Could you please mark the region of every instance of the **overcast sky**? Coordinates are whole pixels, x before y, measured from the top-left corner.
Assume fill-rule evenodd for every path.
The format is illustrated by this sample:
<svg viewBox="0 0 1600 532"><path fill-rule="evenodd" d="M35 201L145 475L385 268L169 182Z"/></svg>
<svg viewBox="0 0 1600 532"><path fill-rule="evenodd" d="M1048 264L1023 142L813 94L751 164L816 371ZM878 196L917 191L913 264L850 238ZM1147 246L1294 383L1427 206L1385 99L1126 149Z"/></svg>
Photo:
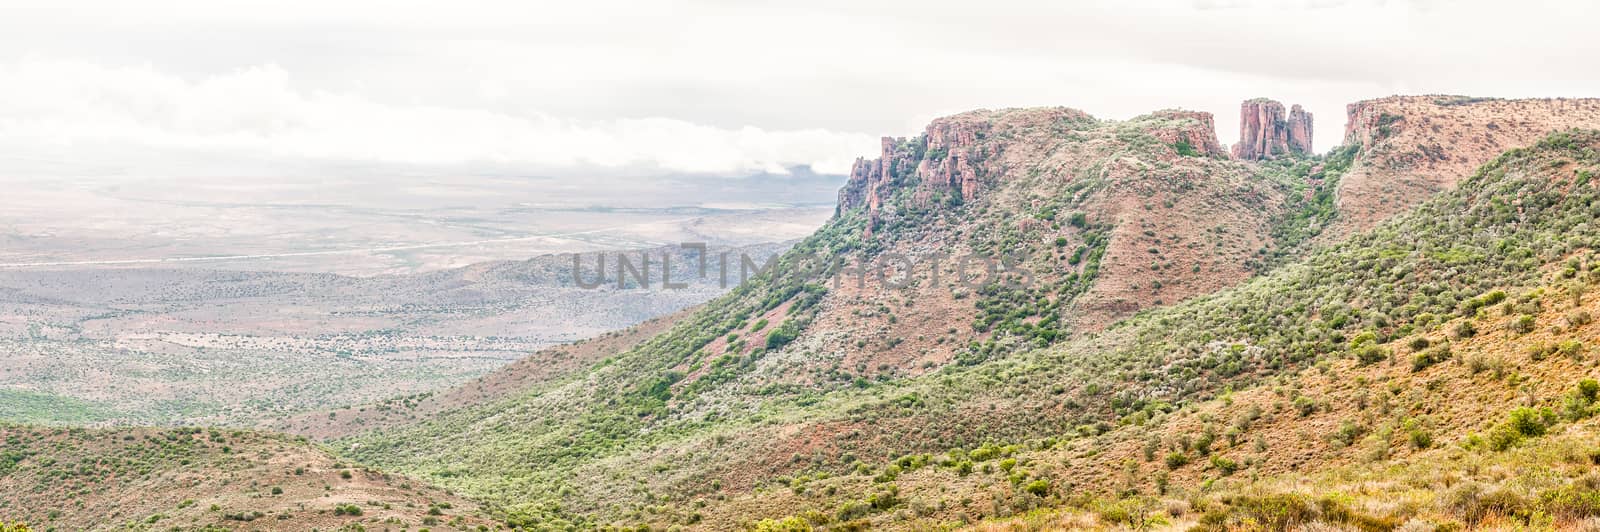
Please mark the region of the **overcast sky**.
<svg viewBox="0 0 1600 532"><path fill-rule="evenodd" d="M1194 0L1158 1L686 1L480 2L344 1L6 1L0 8L0 176L191 174L218 178L354 172L564 174L617 178L686 173L738 176L807 164L822 172L844 172L855 156L875 154L878 136L915 134L929 118L975 108L1066 105L1106 118L1126 118L1160 108L1181 107L1215 113L1223 143L1236 140L1238 102L1258 95L1304 105L1316 115L1318 150L1337 145L1349 101L1400 93L1448 93L1490 96L1600 96L1595 2L1302 1Z"/></svg>

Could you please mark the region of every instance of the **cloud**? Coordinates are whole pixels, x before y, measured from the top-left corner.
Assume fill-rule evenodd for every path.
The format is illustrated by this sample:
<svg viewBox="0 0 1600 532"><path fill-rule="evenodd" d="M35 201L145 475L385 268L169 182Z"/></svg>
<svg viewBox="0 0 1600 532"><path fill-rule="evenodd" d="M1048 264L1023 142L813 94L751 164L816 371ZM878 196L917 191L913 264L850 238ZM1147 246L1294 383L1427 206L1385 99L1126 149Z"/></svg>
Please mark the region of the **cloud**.
<svg viewBox="0 0 1600 532"><path fill-rule="evenodd" d="M232 160L234 167L204 165L198 170L250 174L360 166L429 168L440 172L505 171L617 175L699 174L727 176L786 172L786 168L804 165L825 173L845 173L856 156L875 150L877 137L818 129L770 130L755 127L719 128L671 118L566 119L538 112L380 102L355 93L299 89L286 69L270 64L190 80L145 67L109 67L88 63L34 58L0 66L0 150L15 154L45 154L147 173L184 173L186 168L170 161ZM486 91L497 97L509 97L503 89Z"/></svg>
<svg viewBox="0 0 1600 532"><path fill-rule="evenodd" d="M978 108L1065 105L1105 118L1127 118L1162 108L1179 107L1213 112L1224 143L1236 139L1238 102L1260 95L1303 105L1317 115L1317 149L1337 145L1347 102L1399 93L1445 93L1503 97L1600 96L1600 80L1585 67L1600 50L1587 28L1600 12L1597 3L1530 0L1511 6L1488 0L1080 0L1067 2L992 0L979 8L960 0L860 1L603 0L562 3L480 0L461 6L406 0L277 0L270 2L20 0L33 6L0 10L0 93L30 102L0 101L1 148L30 158L104 163L110 171L135 172L180 166L227 170L264 166L312 173L329 167L425 172L474 171L647 175L678 172L738 174L803 163L838 173L855 157L876 155L876 136L916 134L930 117ZM20 164L0 154L0 174L19 172Z"/></svg>

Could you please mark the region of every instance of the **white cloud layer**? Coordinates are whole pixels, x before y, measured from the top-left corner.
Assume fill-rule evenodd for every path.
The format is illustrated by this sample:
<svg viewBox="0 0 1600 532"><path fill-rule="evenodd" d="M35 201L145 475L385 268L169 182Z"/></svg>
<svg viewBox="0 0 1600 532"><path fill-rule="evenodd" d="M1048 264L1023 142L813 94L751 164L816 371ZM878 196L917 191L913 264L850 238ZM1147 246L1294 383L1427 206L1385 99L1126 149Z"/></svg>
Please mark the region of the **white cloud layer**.
<svg viewBox="0 0 1600 532"><path fill-rule="evenodd" d="M182 166L137 169L156 158L236 160L249 167L231 171L249 174L324 163L342 165L415 166L458 171L492 168L538 172L568 172L626 174L674 173L724 175L785 172L788 167L807 164L820 172L845 173L855 154L872 149L876 141L869 135L828 132L822 129L770 131L754 127L726 129L666 118L623 119L588 121L460 107L387 104L349 93L297 89L288 71L271 64L188 81L144 67L109 68L80 62L25 60L0 67L0 147L13 154L44 154L65 160L98 155L111 157L98 163L145 172L185 172ZM148 155L128 161L117 161L114 153ZM230 173L229 169L207 165L199 170Z"/></svg>
<svg viewBox="0 0 1600 532"><path fill-rule="evenodd" d="M1167 107L1213 111L1224 143L1237 138L1237 102L1260 95L1303 105L1317 115L1316 145L1324 151L1339 143L1346 102L1399 93L1444 93L1507 97L1600 96L1593 61L1600 49L1591 29L1600 9L1595 2L1454 0L1268 0L882 1L597 0L586 2L487 0L444 3L407 0L145 1L14 0L0 6L0 176L65 173L230 175L357 172L483 172L644 176L679 173L746 175L800 165L841 173L856 156L875 154L878 135L911 135L932 117L982 107L1066 105L1106 118L1124 118Z"/></svg>

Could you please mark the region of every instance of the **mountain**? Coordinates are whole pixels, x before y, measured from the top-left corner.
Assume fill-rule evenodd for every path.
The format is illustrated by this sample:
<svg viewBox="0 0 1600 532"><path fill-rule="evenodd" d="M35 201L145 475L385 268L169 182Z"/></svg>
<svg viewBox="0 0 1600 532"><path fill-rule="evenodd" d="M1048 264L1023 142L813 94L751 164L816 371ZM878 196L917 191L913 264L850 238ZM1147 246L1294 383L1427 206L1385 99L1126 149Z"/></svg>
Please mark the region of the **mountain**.
<svg viewBox="0 0 1600 532"><path fill-rule="evenodd" d="M1341 177L1385 160L1382 145L1350 145L1324 158L1287 157L1260 163L1229 160L1216 142L1207 115L1169 110L1118 123L1059 108L974 112L938 120L918 139L885 139L881 159L860 161L842 192L838 217L778 261L776 272L819 271L822 276L765 275L694 312L658 336L582 371L551 377L516 394L335 442L353 458L428 478L488 502L513 522L697 524L726 529L807 507L839 521L899 522L907 511L933 520L993 517L1003 505L953 504L892 481L906 470L983 448L985 456L1036 447L1048 449L1162 416L1233 388L1254 386L1347 353L1349 341L1370 329L1375 341L1415 333L1417 315L1446 316L1461 301L1500 286L1526 286L1530 267L1556 260L1549 247L1514 247L1519 243L1580 241L1564 231L1586 200L1557 201L1533 224L1504 216L1509 199L1536 192L1535 179L1488 179L1341 245L1312 246L1327 225L1344 217ZM838 257L930 256L1025 250L1006 270L1026 270L1032 284L960 286L949 263L913 272L906 283L854 278ZM1052 468L999 485L1033 486L1060 497L1078 491ZM839 478L820 492L804 487L822 478Z"/></svg>
<svg viewBox="0 0 1600 532"><path fill-rule="evenodd" d="M1362 158L1355 169L1338 182L1339 217L1327 233L1329 242L1373 226L1392 215L1409 210L1439 191L1448 189L1506 150L1528 146L1552 132L1600 123L1600 99L1505 99L1439 95L1395 96L1348 104L1344 143L1348 146L1360 146Z"/></svg>
<svg viewBox="0 0 1600 532"><path fill-rule="evenodd" d="M1496 519L1527 521L1538 510L1568 522L1600 514L1600 508L1575 506L1600 494L1582 481L1590 459L1586 449L1593 437L1593 395L1581 381L1596 377L1592 319L1596 303L1583 295L1600 280L1599 233L1590 223L1600 202L1600 132L1558 133L1532 148L1513 150L1439 197L1364 234L1233 289L1130 319L1099 336L880 388L805 407L773 408L742 445L704 440L635 457L632 468L691 462L704 471L706 456L735 464L778 464L764 483L697 511L710 528L724 528L782 511L797 519L830 523L859 520L894 528L1011 516L1046 506L1116 516L1116 505L1172 500L1214 504L1223 521L1249 516L1253 488L1272 487L1307 509L1306 520L1351 504L1331 486L1356 484L1339 472L1362 471L1367 483L1428 478L1427 464L1458 464L1452 480L1411 480L1386 491L1354 486L1363 501L1395 525L1414 517L1476 524L1500 503L1484 500L1498 486L1516 496ZM1559 473L1525 486L1510 485L1504 472L1478 470L1474 462L1543 468L1550 453L1563 454ZM1478 487L1458 505L1449 489L1466 478ZM1376 501L1408 490L1413 506L1376 505ZM1323 486L1295 480L1305 474L1323 474L1335 481ZM1331 498L1340 507L1317 509L1320 499ZM1414 491L1441 485L1432 496Z"/></svg>
<svg viewBox="0 0 1600 532"><path fill-rule="evenodd" d="M910 288L918 307L933 307L937 312L901 307L874 296L885 291L869 282L865 290L842 292L835 299L862 301L822 316L824 328L892 338L913 338L926 321L978 325L953 335L946 345L964 346L973 341L1000 344L1014 338L1026 345L1100 327L1142 309L1212 291L1250 276L1261 248L1273 246L1269 219L1286 209L1286 200L1296 189L1287 179L1257 179L1245 164L1229 160L1215 136L1212 116L1200 112L1162 111L1123 122L1097 120L1080 111L1060 108L972 112L935 120L919 138L884 139L881 159L858 162L840 197L842 218L863 210L868 252L924 259L933 254L1011 257L1032 279L1023 290L962 290L930 282ZM946 363L956 356L955 350L913 341L873 354L868 367L886 361L902 368L920 362ZM865 313L878 305L906 315L902 325Z"/></svg>
<svg viewBox="0 0 1600 532"><path fill-rule="evenodd" d="M1373 122L1390 130L1322 155L1308 155L1310 115L1278 123L1272 103L1248 101L1242 110L1269 117L1241 136L1266 140L1238 159L1223 151L1206 113L1163 111L1119 122L1064 108L976 111L935 120L919 137L884 139L879 159L857 162L832 220L784 253L731 291L698 307L595 340L552 349L454 389L290 419L278 427L324 438L338 460L406 475L465 498L501 525L531 529L648 529L765 530L1147 528L1156 524L1205 530L1332 528L1432 530L1478 527L1580 527L1600 513L1600 481L1591 480L1596 393L1592 287L1600 278L1593 219L1600 210L1600 132L1557 127L1583 121L1582 114L1528 115L1549 101L1458 102L1395 107L1423 114ZM1416 170L1399 139L1433 135L1449 156L1434 162L1460 177ZM1437 184L1396 188L1387 200L1353 196L1384 177ZM1457 157L1479 165L1457 170Z"/></svg>

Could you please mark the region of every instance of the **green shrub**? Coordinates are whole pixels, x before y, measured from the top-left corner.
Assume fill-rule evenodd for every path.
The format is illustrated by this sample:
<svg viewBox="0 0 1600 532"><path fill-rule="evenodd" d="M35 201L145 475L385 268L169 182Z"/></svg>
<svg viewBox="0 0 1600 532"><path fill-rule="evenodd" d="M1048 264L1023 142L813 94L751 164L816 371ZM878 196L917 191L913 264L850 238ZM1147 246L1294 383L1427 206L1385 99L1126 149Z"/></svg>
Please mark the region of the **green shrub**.
<svg viewBox="0 0 1600 532"><path fill-rule="evenodd" d="M1367 345L1357 349L1356 354L1360 365L1371 365L1388 359L1389 355L1388 351L1376 345Z"/></svg>
<svg viewBox="0 0 1600 532"><path fill-rule="evenodd" d="M1314 401L1304 396L1296 398L1293 402L1294 407L1301 417L1307 417L1316 411L1316 405Z"/></svg>
<svg viewBox="0 0 1600 532"><path fill-rule="evenodd" d="M1490 448L1495 451L1503 451L1517 445L1525 439L1544 435L1550 425L1555 422L1555 414L1547 408L1537 409L1529 407L1518 407L1508 414L1507 420L1491 429L1488 442Z"/></svg>
<svg viewBox="0 0 1600 532"><path fill-rule="evenodd" d="M1408 439L1412 446L1419 450L1424 450L1430 448L1433 444L1433 438L1431 434L1425 430L1418 428L1409 430Z"/></svg>
<svg viewBox="0 0 1600 532"><path fill-rule="evenodd" d="M1413 355L1411 368L1413 372L1420 372L1434 365L1447 360L1451 357L1451 353L1448 347L1442 345L1437 347L1420 352Z"/></svg>
<svg viewBox="0 0 1600 532"><path fill-rule="evenodd" d="M1224 476L1229 476L1236 472L1239 466L1236 461L1218 455L1214 455L1210 459L1212 466L1220 472Z"/></svg>
<svg viewBox="0 0 1600 532"><path fill-rule="evenodd" d="M810 522L802 517L794 516L790 516L780 520L766 519L756 523L752 532L810 532L814 529Z"/></svg>
<svg viewBox="0 0 1600 532"><path fill-rule="evenodd" d="M1514 332L1521 334L1526 334L1532 332L1535 328L1536 324L1536 320L1535 316L1524 314L1516 319L1513 323L1512 328Z"/></svg>
<svg viewBox="0 0 1600 532"><path fill-rule="evenodd" d="M849 522L866 516L872 512L872 505L859 501L850 501L843 504L836 513L837 520L841 522Z"/></svg>
<svg viewBox="0 0 1600 532"><path fill-rule="evenodd" d="M1341 423L1340 427L1335 433L1330 436L1330 441L1338 443L1342 446L1347 447L1355 443L1355 441L1367 432L1367 428L1350 420L1346 420Z"/></svg>
<svg viewBox="0 0 1600 532"><path fill-rule="evenodd" d="M1555 417L1548 409L1536 409L1529 407L1520 407L1512 410L1508 416L1507 424L1523 436L1534 437L1543 435Z"/></svg>
<svg viewBox="0 0 1600 532"><path fill-rule="evenodd" d="M1581 359L1584 352L1584 343L1580 340L1573 339L1560 342L1557 346L1557 351L1563 355L1576 360Z"/></svg>
<svg viewBox="0 0 1600 532"><path fill-rule="evenodd" d="M1189 458L1187 454L1179 451L1174 451L1165 456L1165 464L1168 469L1177 469L1189 463Z"/></svg>

